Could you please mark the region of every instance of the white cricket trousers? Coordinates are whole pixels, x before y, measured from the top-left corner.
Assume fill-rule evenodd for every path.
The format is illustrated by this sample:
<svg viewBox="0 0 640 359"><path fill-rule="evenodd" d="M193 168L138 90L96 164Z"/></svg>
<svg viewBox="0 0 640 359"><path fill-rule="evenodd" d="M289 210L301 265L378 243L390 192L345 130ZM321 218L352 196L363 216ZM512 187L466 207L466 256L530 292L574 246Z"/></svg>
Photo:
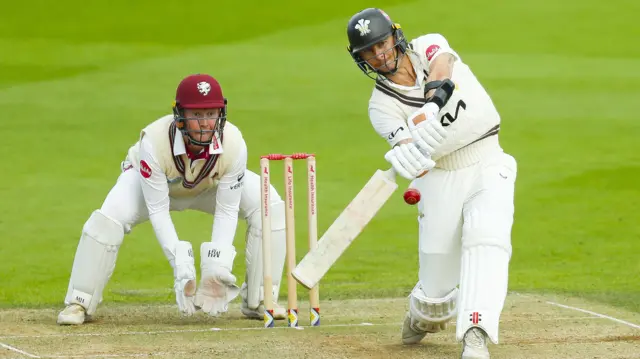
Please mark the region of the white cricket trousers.
<svg viewBox="0 0 640 359"><path fill-rule="evenodd" d="M511 253L511 233L514 211L514 188L517 172L517 165L515 159L501 150L497 144L497 139L487 138L485 145L497 146L487 151L481 151L482 159L471 166L455 168L467 158L459 158L447 164L451 169L435 168L422 178L415 180L413 185L421 192L421 200L418 204L419 214L419 277L423 290L428 297L437 298L443 297L460 283L462 247L468 241L472 241L478 238L488 238ZM460 157L465 157L464 148Z"/></svg>

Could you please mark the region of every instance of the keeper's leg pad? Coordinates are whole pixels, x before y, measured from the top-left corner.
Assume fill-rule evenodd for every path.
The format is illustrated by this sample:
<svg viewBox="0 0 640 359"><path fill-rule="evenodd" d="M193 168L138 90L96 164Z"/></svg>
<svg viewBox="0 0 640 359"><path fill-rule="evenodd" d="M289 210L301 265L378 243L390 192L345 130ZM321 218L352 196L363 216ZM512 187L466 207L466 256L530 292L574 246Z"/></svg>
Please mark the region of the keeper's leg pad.
<svg viewBox="0 0 640 359"><path fill-rule="evenodd" d="M261 211L256 211L247 219L248 225L246 236L246 282L247 284L246 299L248 307L254 309L258 307L260 303L264 299L263 282L262 243L262 234ZM271 208L272 218L271 249L272 271L271 275L273 285L274 301L278 301L278 295L286 257L285 204L276 193L272 201Z"/></svg>
<svg viewBox="0 0 640 359"><path fill-rule="evenodd" d="M409 296L409 314L411 318L411 325L420 330L428 332L436 332L445 327L446 323L456 316L458 289L454 288L442 298L435 298L427 297L422 289L420 281L417 283Z"/></svg>
<svg viewBox="0 0 640 359"><path fill-rule="evenodd" d="M114 270L118 251L124 237L124 230L121 224L103 214L100 210L95 210L84 225L82 233L75 256L68 291L65 298L65 305L77 304L83 307L88 315L93 314L102 298L102 293Z"/></svg>

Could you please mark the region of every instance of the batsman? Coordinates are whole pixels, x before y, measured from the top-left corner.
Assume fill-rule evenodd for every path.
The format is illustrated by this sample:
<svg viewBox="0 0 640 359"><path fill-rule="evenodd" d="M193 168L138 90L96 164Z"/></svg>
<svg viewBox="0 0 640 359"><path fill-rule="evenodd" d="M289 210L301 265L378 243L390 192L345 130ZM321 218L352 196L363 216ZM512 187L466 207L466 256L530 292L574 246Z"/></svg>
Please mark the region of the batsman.
<svg viewBox="0 0 640 359"><path fill-rule="evenodd" d="M456 339L462 342L462 359L489 359L488 341L498 344L499 321L507 292L508 269L512 251L511 234L514 212L514 189L517 171L516 159L503 151L499 142L500 116L490 97L469 67L440 34L430 33L408 42L399 26L381 9L369 8L355 14L347 24L348 52L360 70L375 81L367 110L373 127L391 148L384 157L397 173L411 181L422 194L418 207L419 261L418 281L409 296L409 309L402 328L402 341L406 344L419 343L427 334L442 331L452 319L456 319Z"/></svg>
<svg viewBox="0 0 640 359"><path fill-rule="evenodd" d="M197 74L185 77L177 87L173 112L151 123L140 132L137 142L129 149L116 182L99 209L95 210L84 224L73 264L67 293L64 300L66 308L60 312L57 321L61 325L82 324L91 318L102 299L104 290L114 270L119 249L125 237L137 224L150 221L157 239L173 271L173 287L179 312L189 317L199 309L213 317L228 312L228 303L240 294L242 298L241 313L250 318L261 319L264 311L262 280L262 231L260 197L260 176L246 169L247 147L239 128L227 121L227 101L217 80L210 75ZM200 248L201 281L197 289L195 264L191 241L179 236L170 215L170 211L182 211L187 209L196 210L213 215L212 238L202 242ZM274 302L277 298L285 258L285 225L284 202L271 186L272 232L272 270ZM247 221L246 244L246 277L241 289L232 273L236 251L233 243L239 216ZM285 309L274 303L274 319L285 319Z"/></svg>

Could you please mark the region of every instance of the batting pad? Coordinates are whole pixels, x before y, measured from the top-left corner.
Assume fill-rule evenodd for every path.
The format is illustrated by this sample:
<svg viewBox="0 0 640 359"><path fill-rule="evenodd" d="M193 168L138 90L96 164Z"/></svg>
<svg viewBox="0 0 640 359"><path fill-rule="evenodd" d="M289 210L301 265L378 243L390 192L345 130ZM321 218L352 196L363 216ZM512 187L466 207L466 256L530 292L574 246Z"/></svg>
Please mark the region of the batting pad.
<svg viewBox="0 0 640 359"><path fill-rule="evenodd" d="M421 287L420 281L412 291L409 297L409 309L411 318L425 324L431 324L446 323L457 314L456 305L458 290L459 289L455 288L442 298L433 298L427 297Z"/></svg>
<svg viewBox="0 0 640 359"><path fill-rule="evenodd" d="M460 293L458 307L458 314L456 330L456 338L460 342L469 328L476 327L483 329L494 344L498 344L498 334L500 314L503 308L507 292L508 280L508 268L510 257L510 252L502 246L493 244L479 244L462 248Z"/></svg>
<svg viewBox="0 0 640 359"><path fill-rule="evenodd" d="M95 210L85 224L80 241L78 245L73 264L69 288L65 301L66 304L78 304L85 308L88 315L93 314L102 298L102 293L114 270L119 247L122 243L124 236L124 230L122 225L103 214L100 210Z"/></svg>

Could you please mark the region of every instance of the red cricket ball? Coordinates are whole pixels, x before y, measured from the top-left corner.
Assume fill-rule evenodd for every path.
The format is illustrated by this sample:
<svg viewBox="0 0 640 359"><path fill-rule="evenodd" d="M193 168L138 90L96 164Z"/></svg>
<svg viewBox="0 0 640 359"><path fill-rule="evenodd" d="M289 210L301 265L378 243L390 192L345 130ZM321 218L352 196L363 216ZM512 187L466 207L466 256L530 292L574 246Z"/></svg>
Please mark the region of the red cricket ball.
<svg viewBox="0 0 640 359"><path fill-rule="evenodd" d="M414 205L420 201L421 195L418 189L412 188L408 188L404 193L403 197L406 203L410 205Z"/></svg>

